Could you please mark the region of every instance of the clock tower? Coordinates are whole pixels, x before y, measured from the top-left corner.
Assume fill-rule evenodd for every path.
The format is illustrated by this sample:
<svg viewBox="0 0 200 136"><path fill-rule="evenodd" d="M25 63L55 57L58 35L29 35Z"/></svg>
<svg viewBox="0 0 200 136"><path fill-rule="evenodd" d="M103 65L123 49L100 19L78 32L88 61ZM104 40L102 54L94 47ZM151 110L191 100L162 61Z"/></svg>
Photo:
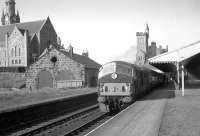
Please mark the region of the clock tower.
<svg viewBox="0 0 200 136"><path fill-rule="evenodd" d="M20 18L18 10L16 15L15 8L15 0L6 0L5 3L5 10L6 11L2 10L1 23L3 25L7 25L16 23L20 23Z"/></svg>

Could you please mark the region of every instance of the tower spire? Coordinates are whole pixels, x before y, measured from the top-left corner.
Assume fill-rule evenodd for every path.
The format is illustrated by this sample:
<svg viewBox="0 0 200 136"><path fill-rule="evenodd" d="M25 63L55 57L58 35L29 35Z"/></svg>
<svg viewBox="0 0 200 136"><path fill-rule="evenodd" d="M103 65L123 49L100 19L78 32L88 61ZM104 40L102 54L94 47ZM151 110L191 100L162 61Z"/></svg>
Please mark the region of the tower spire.
<svg viewBox="0 0 200 136"><path fill-rule="evenodd" d="M148 23L146 23L146 27L145 32L149 34L149 27Z"/></svg>
<svg viewBox="0 0 200 136"><path fill-rule="evenodd" d="M5 16L3 8L2 10L1 21L1 25L5 25Z"/></svg>
<svg viewBox="0 0 200 136"><path fill-rule="evenodd" d="M15 0L5 0L5 8L4 19L1 20L2 24L2 25L6 25L15 23L19 23L20 22L20 18L18 10L16 15L15 8L15 3L16 5Z"/></svg>

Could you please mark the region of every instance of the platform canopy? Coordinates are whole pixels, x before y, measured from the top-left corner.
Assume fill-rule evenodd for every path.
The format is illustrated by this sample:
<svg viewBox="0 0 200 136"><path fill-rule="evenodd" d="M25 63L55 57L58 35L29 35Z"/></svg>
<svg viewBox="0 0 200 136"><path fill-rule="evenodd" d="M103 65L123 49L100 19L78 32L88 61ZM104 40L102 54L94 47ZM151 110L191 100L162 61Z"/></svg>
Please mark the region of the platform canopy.
<svg viewBox="0 0 200 136"><path fill-rule="evenodd" d="M171 72L176 71L176 66L177 64L181 64L185 66L189 66L188 65L191 67L192 66L191 63L192 61L192 64L198 64L199 60L200 50L200 41L198 41L191 44L187 45L175 50L165 53L159 55L148 59L149 63L150 64L160 69L165 72Z"/></svg>
<svg viewBox="0 0 200 136"><path fill-rule="evenodd" d="M196 55L200 53L200 41L193 43L189 45L185 46L182 47L173 51L168 52L154 57L148 59L148 60L150 64L159 63L170 63L179 62L179 63L187 60Z"/></svg>

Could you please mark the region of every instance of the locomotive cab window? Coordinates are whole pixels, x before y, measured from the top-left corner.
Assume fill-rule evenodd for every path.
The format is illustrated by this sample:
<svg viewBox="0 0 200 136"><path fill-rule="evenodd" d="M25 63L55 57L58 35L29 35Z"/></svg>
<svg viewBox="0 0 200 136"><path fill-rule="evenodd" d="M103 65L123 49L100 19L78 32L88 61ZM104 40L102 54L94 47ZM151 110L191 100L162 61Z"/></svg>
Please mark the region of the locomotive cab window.
<svg viewBox="0 0 200 136"><path fill-rule="evenodd" d="M108 86L105 86L105 92L108 92Z"/></svg>

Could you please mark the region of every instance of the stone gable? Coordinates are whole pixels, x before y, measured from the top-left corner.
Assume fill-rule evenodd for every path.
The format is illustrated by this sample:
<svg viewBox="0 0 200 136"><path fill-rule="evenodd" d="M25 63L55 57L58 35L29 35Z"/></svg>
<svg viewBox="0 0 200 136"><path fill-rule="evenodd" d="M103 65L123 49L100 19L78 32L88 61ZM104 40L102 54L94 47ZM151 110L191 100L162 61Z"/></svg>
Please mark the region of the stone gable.
<svg viewBox="0 0 200 136"><path fill-rule="evenodd" d="M60 52L56 49L54 48L44 50L47 52L42 56L41 56L37 62L31 65L28 69L26 73L26 84L27 88L40 88L40 75L43 71L44 75L46 72L46 76L48 74L50 75L48 77L52 78L52 80L53 88L57 88L61 83L61 82L70 81L82 81L81 85L82 84L83 86L85 79L85 70L84 65L81 64L75 61L69 57ZM63 75L63 71L66 75L66 78L60 77L59 76ZM68 78L71 77L71 79ZM48 86L51 87L51 85ZM51 83L46 83L49 84Z"/></svg>
<svg viewBox="0 0 200 136"><path fill-rule="evenodd" d="M27 40L25 36L26 34L25 30L24 32L24 36L22 33L16 26L13 31L8 37L7 39L8 43L7 49L8 59L9 66L27 66L27 50L26 48L27 46L25 41Z"/></svg>
<svg viewBox="0 0 200 136"><path fill-rule="evenodd" d="M55 45L57 45L57 35L55 30L49 18L49 16L47 19L43 20L21 23L2 26L0 28L1 33L0 34L0 57L0 67L26 67L33 63L38 56L40 56L44 49L48 48L49 44L51 43ZM22 49L17 49L17 53L22 54L20 58L19 57L14 55L15 58L13 58L12 53L13 48L20 48ZM1 54L5 54L3 57Z"/></svg>

